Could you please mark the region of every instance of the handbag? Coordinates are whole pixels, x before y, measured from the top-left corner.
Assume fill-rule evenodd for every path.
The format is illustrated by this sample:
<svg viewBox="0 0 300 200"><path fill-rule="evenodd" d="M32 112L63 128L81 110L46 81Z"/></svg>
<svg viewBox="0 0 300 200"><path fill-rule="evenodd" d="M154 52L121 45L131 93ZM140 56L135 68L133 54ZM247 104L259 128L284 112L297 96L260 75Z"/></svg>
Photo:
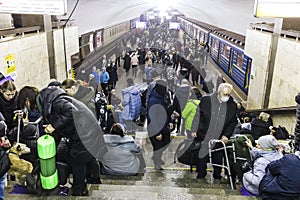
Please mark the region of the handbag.
<svg viewBox="0 0 300 200"><path fill-rule="evenodd" d="M1 148L0 153L0 178L4 176L5 172L6 174L7 172L10 168L11 164L10 160L8 156L8 154L5 150Z"/></svg>
<svg viewBox="0 0 300 200"><path fill-rule="evenodd" d="M181 163L185 164L190 165L190 169L192 172L192 166L197 164L199 162L199 158L198 156L202 143L202 142L196 139L184 139L184 141L179 144L175 152L174 159L174 163L176 162L176 158Z"/></svg>

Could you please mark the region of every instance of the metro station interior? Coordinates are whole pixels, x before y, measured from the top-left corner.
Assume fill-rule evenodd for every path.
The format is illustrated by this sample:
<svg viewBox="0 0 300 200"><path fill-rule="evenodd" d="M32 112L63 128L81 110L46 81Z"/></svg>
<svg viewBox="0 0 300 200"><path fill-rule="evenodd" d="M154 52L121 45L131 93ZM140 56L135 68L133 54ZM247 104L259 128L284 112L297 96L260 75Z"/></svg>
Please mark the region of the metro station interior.
<svg viewBox="0 0 300 200"><path fill-rule="evenodd" d="M203 82L210 82L216 86L219 79L233 86L232 96L236 102L241 102L247 111L256 115L262 112L268 113L272 118L274 127L284 126L291 136L294 135L296 120L296 106L295 97L300 91L299 65L300 61L300 22L298 14L292 10L286 16L283 11L273 15L262 13L264 8L259 6L267 1L252 0L236 1L221 0L211 1L197 0L149 1L145 0L107 1L85 0L81 1L61 0L50 1L55 9L62 9L62 13L49 14L47 9L36 10L32 7L27 11L7 11L7 0L0 1L0 71L4 80L13 80L18 90L25 86L33 86L41 90L54 80L61 82L68 78L76 80L82 71L90 71L94 67L101 68L103 55L112 62L124 57L127 52L134 52L141 48L150 49L157 45L173 51L183 51L187 47L191 54L184 57L199 71L204 68L206 76ZM152 149L147 132L147 126L143 125L131 134L142 148L146 164L145 172L136 176L101 176L102 184L88 184L90 196L78 198L107 199L262 199L258 196L244 196L227 182L219 184L212 181L202 182L196 178L195 167L190 173L190 166L174 162L174 153L179 143L185 139L186 135L178 135L174 132L171 133L172 142L162 156L165 163L164 170L156 170L152 160ZM121 97L129 76L142 87L147 87L144 72L139 68L136 77L126 75L123 59L120 59L118 70L118 80L115 87L116 95ZM147 36L164 31L151 29L156 22L167 24L166 29L175 34L162 41L152 41L138 36L141 32ZM37 195L12 193L15 182L7 179L5 189L5 199L41 199ZM207 93L203 90L203 86L200 82L196 84L204 96L216 92L217 88L212 86ZM180 69L176 69L178 80L183 78ZM76 197L65 197L55 196L56 199L77 199ZM300 2L294 6L280 7L284 10L299 6ZM159 78L167 78L158 72ZM192 86L192 74L188 80ZM132 42L133 35L139 39ZM179 80L175 85L180 86Z"/></svg>

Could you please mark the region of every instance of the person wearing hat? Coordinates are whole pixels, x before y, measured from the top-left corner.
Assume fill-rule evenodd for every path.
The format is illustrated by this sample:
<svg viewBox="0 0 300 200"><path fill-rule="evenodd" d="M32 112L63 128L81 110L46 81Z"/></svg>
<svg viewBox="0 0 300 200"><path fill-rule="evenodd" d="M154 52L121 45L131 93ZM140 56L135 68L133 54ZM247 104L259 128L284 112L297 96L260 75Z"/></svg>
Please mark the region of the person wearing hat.
<svg viewBox="0 0 300 200"><path fill-rule="evenodd" d="M268 164L273 161L282 158L283 156L276 148L278 144L278 143L275 137L271 135L264 135L266 136L262 136L258 139L256 147L253 147L252 143L250 140L246 141L247 146L251 149L250 152L252 157L254 161L252 169L244 174L243 179L243 187L254 196L258 196L259 194L259 190L258 190L260 182L264 176L265 174L265 170Z"/></svg>
<svg viewBox="0 0 300 200"><path fill-rule="evenodd" d="M29 149L30 147L30 153L21 155L20 158L30 162L31 164L32 162L33 167L37 166L39 162L38 160L37 145L37 126L35 125L29 124L25 126L24 125L23 130L20 135L20 143L21 143L25 144Z"/></svg>
<svg viewBox="0 0 300 200"><path fill-rule="evenodd" d="M170 116L172 112L168 107L168 102L166 102L167 92L167 85L166 81L162 80L157 80L155 84L154 88L151 92L147 104L147 129L150 140L153 147L153 156L152 158L154 162L155 169L160 170L164 169L160 166L165 163L161 158L163 152L170 143L170 131L173 127L172 121Z"/></svg>

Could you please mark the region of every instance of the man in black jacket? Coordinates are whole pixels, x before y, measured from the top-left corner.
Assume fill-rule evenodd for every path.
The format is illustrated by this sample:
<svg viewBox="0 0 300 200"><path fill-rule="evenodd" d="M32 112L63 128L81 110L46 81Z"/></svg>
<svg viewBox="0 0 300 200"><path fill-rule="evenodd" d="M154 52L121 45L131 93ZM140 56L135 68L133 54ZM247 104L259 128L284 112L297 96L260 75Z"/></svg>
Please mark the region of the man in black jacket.
<svg viewBox="0 0 300 200"><path fill-rule="evenodd" d="M200 119L198 127L197 134L194 133L198 140L203 141L201 149L199 154L200 162L198 163L197 170L198 173L197 178L202 179L206 176L207 172L206 171L208 159L208 143L210 139L219 139L226 143L228 142L228 140L233 133L237 120L236 113L237 109L236 104L231 96L230 96L233 89L232 85L227 83L223 83L219 85L218 91L208 96L204 96L201 101L200 106ZM215 164L222 164L223 155L223 151L219 151L212 154L213 162ZM213 176L216 179L221 179L221 167L214 167L214 171ZM223 146L218 142L214 147L215 149Z"/></svg>
<svg viewBox="0 0 300 200"><path fill-rule="evenodd" d="M71 195L76 196L87 196L88 194L86 183L86 173L87 163L92 162L96 157L101 161L102 156L106 150L103 137L103 132L98 124L95 116L88 107L79 101L71 97L67 96L63 89L51 86L53 87L47 87L40 91L36 98L37 107L43 118L48 124L44 132L52 134L58 142L62 136L69 139L69 156L68 160L73 172L73 182Z"/></svg>

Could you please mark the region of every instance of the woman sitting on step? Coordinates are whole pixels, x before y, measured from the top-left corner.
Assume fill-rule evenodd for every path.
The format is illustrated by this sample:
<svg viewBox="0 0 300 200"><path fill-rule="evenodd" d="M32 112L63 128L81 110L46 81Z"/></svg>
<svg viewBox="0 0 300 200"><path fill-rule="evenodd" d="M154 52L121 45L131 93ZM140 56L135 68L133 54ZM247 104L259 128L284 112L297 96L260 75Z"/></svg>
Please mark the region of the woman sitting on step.
<svg viewBox="0 0 300 200"><path fill-rule="evenodd" d="M113 125L109 134L104 135L104 138L107 149L107 152L104 154L101 165L101 174L108 175L126 176L135 175L138 173L143 171L145 167L145 162L142 153L141 147L136 144L132 136L126 135L124 128L121 124L117 123Z"/></svg>

